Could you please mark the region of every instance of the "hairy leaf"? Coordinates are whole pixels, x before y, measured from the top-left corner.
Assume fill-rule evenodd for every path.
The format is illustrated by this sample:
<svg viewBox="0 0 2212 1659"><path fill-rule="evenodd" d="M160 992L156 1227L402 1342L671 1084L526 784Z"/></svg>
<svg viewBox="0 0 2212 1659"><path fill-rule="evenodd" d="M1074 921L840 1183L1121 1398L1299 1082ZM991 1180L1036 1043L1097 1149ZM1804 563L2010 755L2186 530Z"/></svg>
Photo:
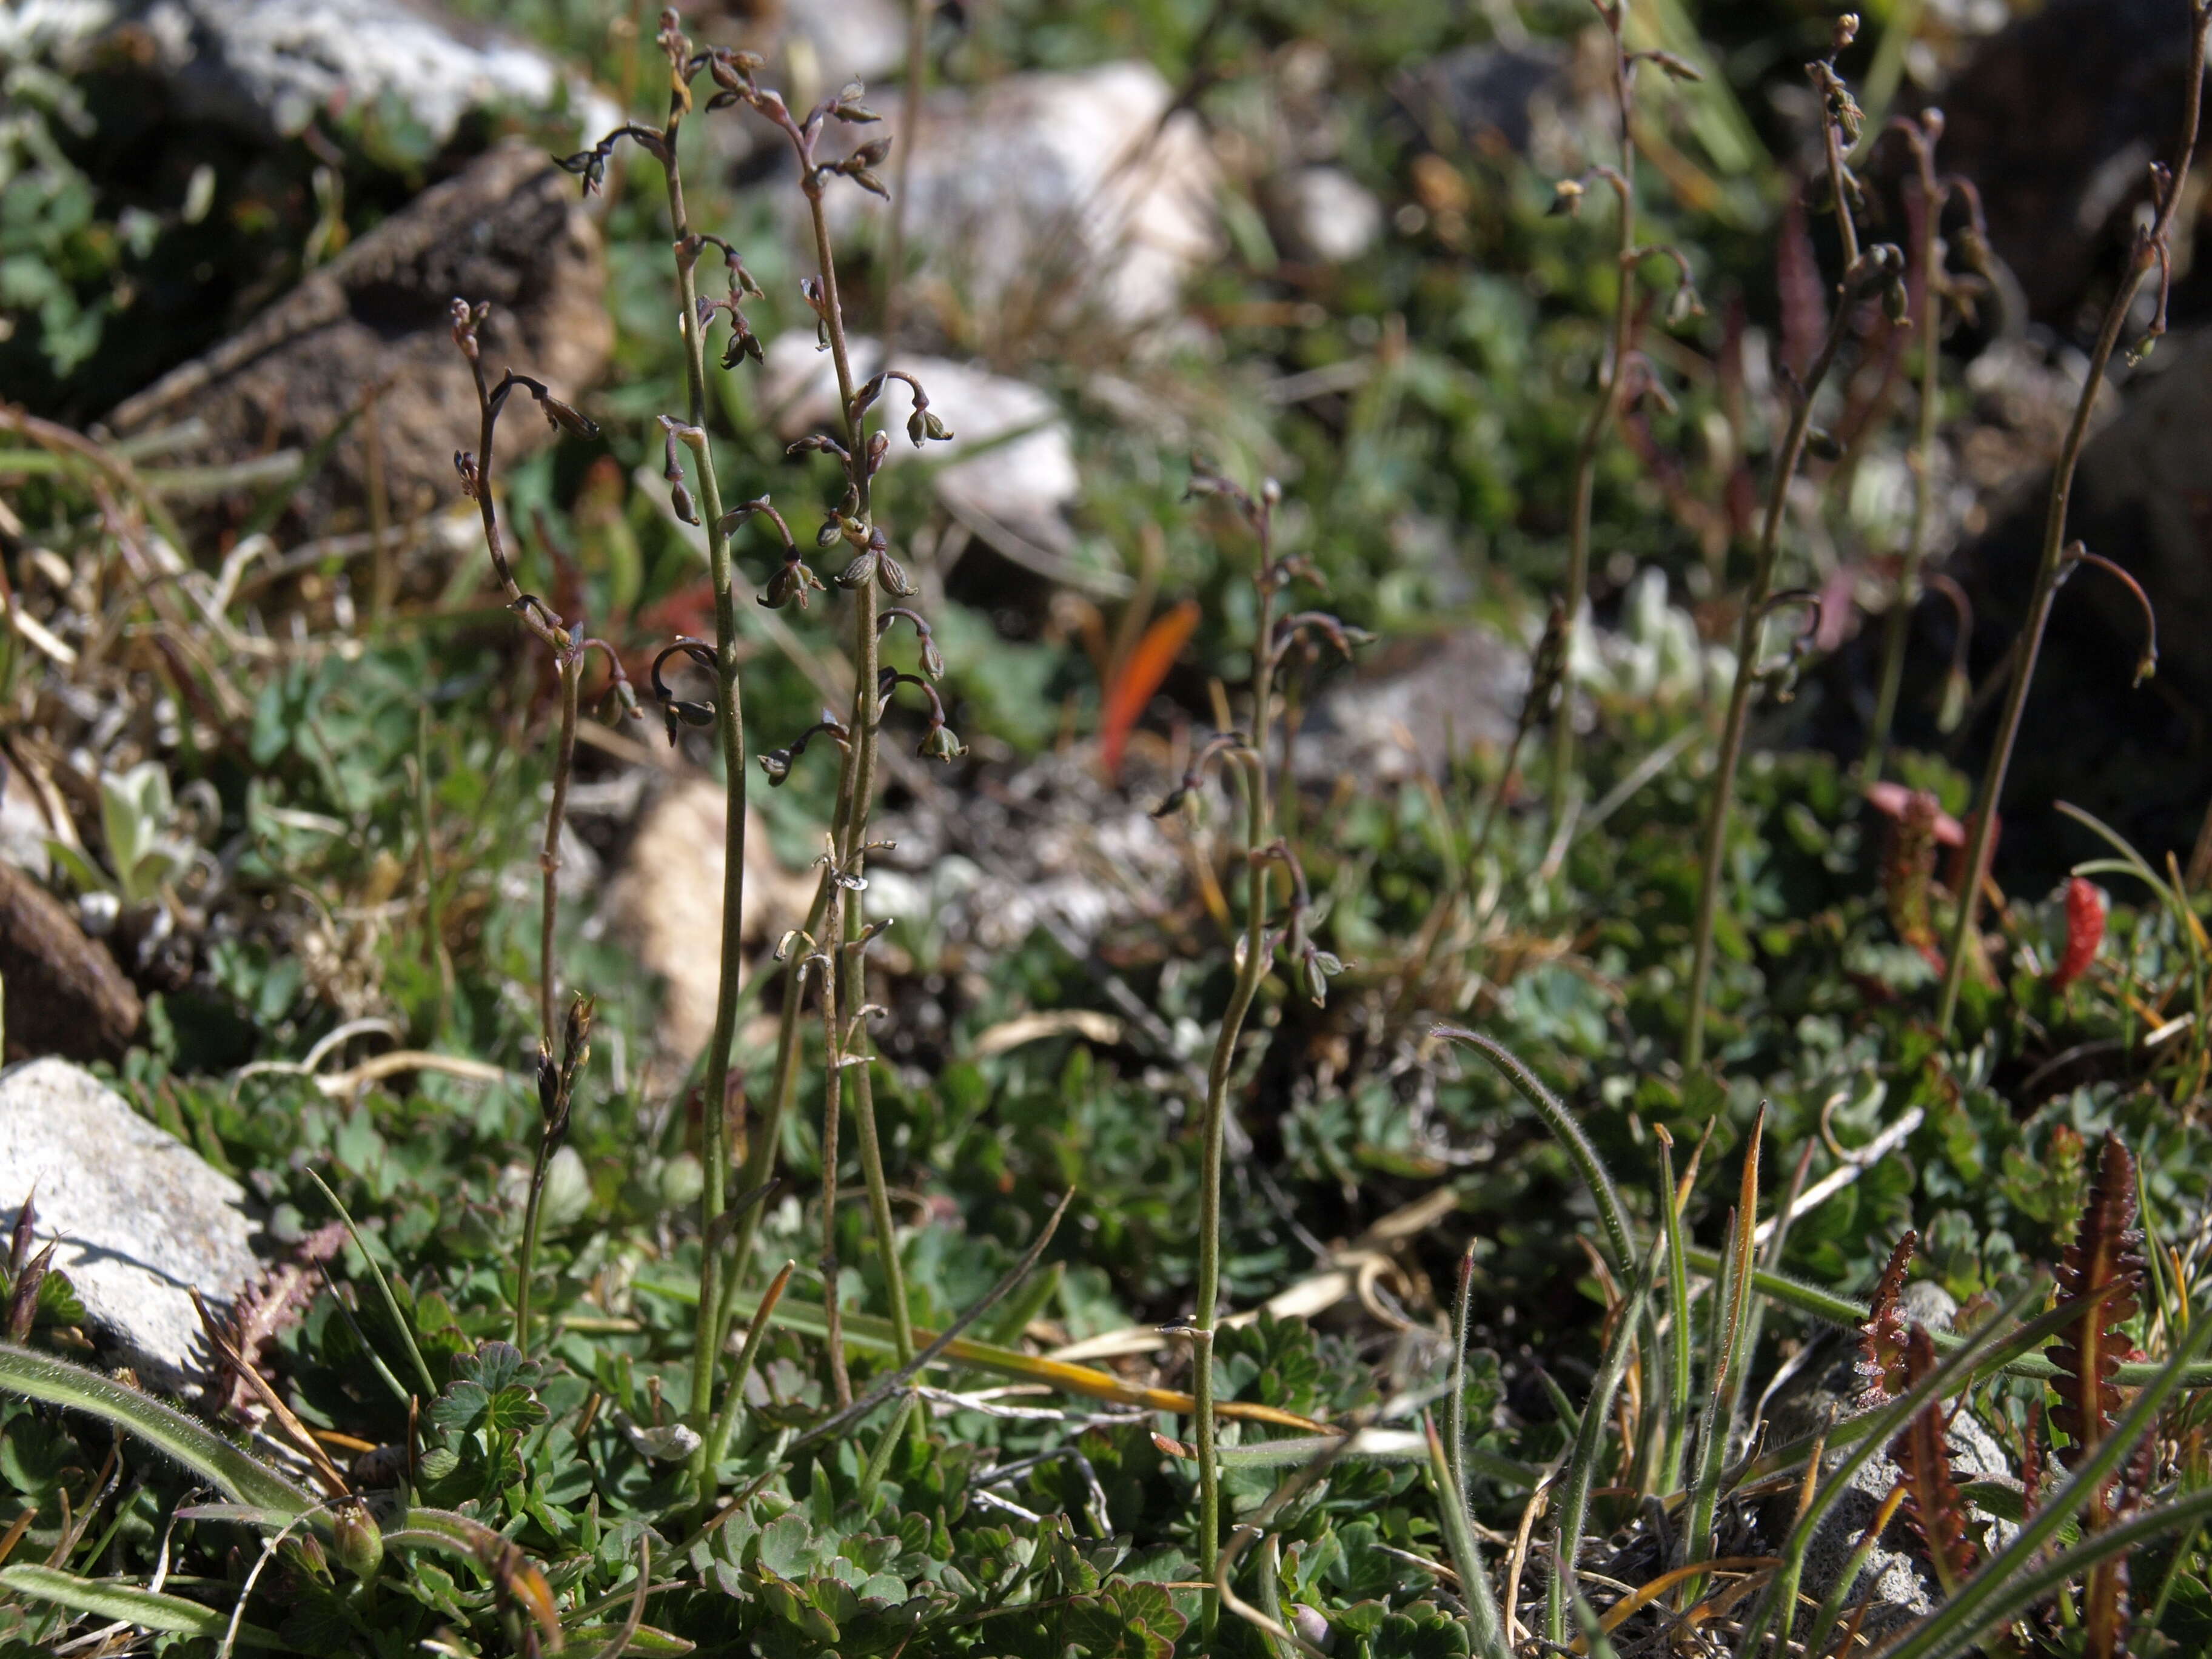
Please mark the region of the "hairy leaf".
<svg viewBox="0 0 2212 1659"><path fill-rule="evenodd" d="M1947 1431L1947 1414L1940 1400L1933 1397L1914 1415L1892 1446L1891 1454L1903 1473L1905 1514L1919 1535L1945 1595L1952 1595L1973 1570L1977 1553L1966 1530L1966 1508L1950 1463ZM1935 1370L1937 1361L1934 1343L1924 1326L1915 1323L1905 1338L1901 1360L1903 1385L1908 1389Z"/></svg>
<svg viewBox="0 0 2212 1659"><path fill-rule="evenodd" d="M2049 1420L2068 1436L2070 1443L2058 1455L2069 1468L2077 1468L2090 1449L2109 1431L2121 1402L2112 1378L2130 1346L2121 1328L2139 1311L2138 1291L2144 1271L2141 1232L2136 1227L2136 1180L2134 1159L2116 1136L2107 1133L2075 1242L2066 1248L2057 1277L2061 1297L2080 1298L2118 1285L2066 1332L2051 1355L2060 1374L2054 1383L2060 1402L2051 1410ZM2091 1500L2090 1519L2093 1528L2109 1518L2108 1498L2100 1492Z"/></svg>
<svg viewBox="0 0 2212 1659"><path fill-rule="evenodd" d="M1900 1301L1905 1271L1917 1247L1917 1231L1909 1229L1900 1237L1873 1292L1867 1317L1861 1326L1862 1355L1857 1369L1865 1402L1872 1406L1893 1397L1908 1385L1905 1350L1908 1334Z"/></svg>

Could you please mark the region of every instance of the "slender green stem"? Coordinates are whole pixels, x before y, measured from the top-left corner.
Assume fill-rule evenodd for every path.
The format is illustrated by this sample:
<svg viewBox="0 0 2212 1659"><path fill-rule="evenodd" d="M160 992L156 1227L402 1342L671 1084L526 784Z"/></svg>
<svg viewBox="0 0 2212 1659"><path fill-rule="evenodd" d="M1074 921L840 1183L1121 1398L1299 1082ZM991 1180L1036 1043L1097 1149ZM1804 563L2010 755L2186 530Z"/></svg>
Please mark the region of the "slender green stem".
<svg viewBox="0 0 2212 1659"><path fill-rule="evenodd" d="M698 310L696 269L701 246L690 229L678 157L679 127L690 101L687 88L672 93L667 124L660 137L684 349L687 421L682 436L694 455L715 606L716 746L725 773L726 827L716 1016L704 1066L702 1116L702 1189L700 1204L702 1295L695 1334L689 1419L702 1437L713 1420L714 1371L721 1347L719 1224L726 1203L729 1158L725 1114L734 1044L741 960L746 792L734 578L718 477L705 425L708 416L704 323Z"/></svg>
<svg viewBox="0 0 2212 1659"><path fill-rule="evenodd" d="M1609 1335L1596 1376L1584 1404L1560 1504L1553 1509L1553 1550L1554 1566L1547 1601L1547 1640L1562 1646L1566 1641L1566 1610L1576 1595L1576 1558L1614 1396L1625 1375L1630 1352L1665 1250L1664 1239L1656 1239L1645 1255Z"/></svg>
<svg viewBox="0 0 2212 1659"><path fill-rule="evenodd" d="M1758 654L1773 580L1789 489L1806 450L1814 398L1838 356L1856 296L1856 283L1847 279L1820 349L1796 398L1781 451L1776 459L1751 581L1745 592L1737 642L1738 661L1723 728L1703 835L1700 881L1682 1059L1685 1070L1694 1071L1703 1064L1706 1006L1733 794L1753 690L1759 676Z"/></svg>
<svg viewBox="0 0 2212 1659"><path fill-rule="evenodd" d="M851 1405L852 1393L842 1334L842 1297L836 1227L844 1057L841 1048L833 945L817 961L818 994L824 1050L824 1090L820 1147L822 1167L821 1251L818 1261L828 1328L827 1348L835 1397L840 1409Z"/></svg>
<svg viewBox="0 0 2212 1659"><path fill-rule="evenodd" d="M866 957L861 939L866 925L863 890L854 889L844 902L844 939L850 948L842 952L854 1055L854 1104L878 1248L902 1360L912 1358L910 1315L875 1125L865 1023L857 1012L866 1006ZM856 589L854 617L854 688L848 761L850 788L844 793L844 813L835 831L840 868L854 879L864 873L880 731L881 702L877 688L880 663L878 584L872 580ZM830 336L846 421L851 482L859 504L860 523L873 526L864 416L856 400L828 222L819 188L810 188L808 197Z"/></svg>
<svg viewBox="0 0 2212 1659"><path fill-rule="evenodd" d="M2175 214L2182 202L2198 135L2209 28L2212 30L2212 7L2194 0L2185 115L2178 154L2150 228L2139 234L2130 261L2107 308L2051 482L2041 547L2020 656L2009 684L1999 730L1979 787L1937 1015L1938 1036L1948 1035L1973 945L2006 777L2053 602L2065 571L2065 532L2074 482L2091 416L2126 322L2143 282L2166 260ZM2154 334L2164 326L2162 295Z"/></svg>
<svg viewBox="0 0 2212 1659"><path fill-rule="evenodd" d="M1675 1491L1679 1486L1692 1399L1691 1297L1683 1243L1680 1203L1674 1173L1671 1143L1662 1137L1660 1151L1662 1185L1661 1217L1667 1252L1669 1318L1668 1338L1668 1382L1664 1441L1653 1487L1662 1492Z"/></svg>
<svg viewBox="0 0 2212 1659"><path fill-rule="evenodd" d="M1447 1406L1445 1447L1449 1459L1451 1474L1463 1494L1467 1489L1467 1434L1465 1415L1467 1351L1471 1310L1475 1248L1472 1239L1461 1257L1452 1321L1453 1353L1450 1374L1451 1394Z"/></svg>
<svg viewBox="0 0 2212 1659"><path fill-rule="evenodd" d="M1792 415L1782 448L1776 459L1750 583L1744 597L1738 640L1738 656L1704 830L1699 896L1695 921L1682 1059L1685 1070L1694 1072L1704 1064L1705 1022L1733 795L1753 692L1759 675L1759 651L1773 581L1789 491L1807 447L1814 400L1837 357L1856 304L1871 286L1894 278L1903 262L1896 249L1884 245L1862 253L1850 209L1851 185L1844 163L1838 112L1849 97L1833 67L1832 56L1808 65L1808 73L1823 104L1822 129L1830 191L1840 240L1843 270L1825 339L1802 382L1794 387ZM1848 45L1857 21L1854 16L1837 28L1836 50Z"/></svg>
<svg viewBox="0 0 2212 1659"><path fill-rule="evenodd" d="M1913 129L1923 217L1918 249L1920 303L1917 326L1921 355L1916 438L1911 460L1916 491L1908 539L1886 628L1876 705L1863 768L1867 782L1881 779L1897 707L1911 621L1920 596L1920 571L1926 555L1933 514L1935 447L1938 427L1942 259L1941 219L1944 199L1935 174L1932 143Z"/></svg>
<svg viewBox="0 0 2212 1659"><path fill-rule="evenodd" d="M1437 1498L1446 1543L1459 1577L1473 1651L1480 1659L1510 1659L1512 1650L1468 1509L1465 1491L1458 1486L1432 1419L1425 1415L1424 1425L1428 1444L1430 1476Z"/></svg>
<svg viewBox="0 0 2212 1659"><path fill-rule="evenodd" d="M1272 526L1273 484L1246 509L1260 541L1256 584L1260 602L1254 653L1253 719L1249 744L1231 753L1240 775L1246 815L1247 915L1235 980L1210 1058L1202 1121L1198 1261L1194 1315L1194 1433L1199 1470L1198 1556L1201 1563L1215 1560L1220 1549L1220 1488L1216 1446L1212 1349L1218 1310L1222 1174L1228 1092L1243 1026L1273 962L1266 926L1271 865L1263 850L1268 846L1271 798L1267 766L1276 659L1276 601L1284 578L1274 561ZM1203 1591L1200 1626L1209 1643L1218 1620L1218 1597Z"/></svg>
<svg viewBox="0 0 2212 1659"><path fill-rule="evenodd" d="M1632 120L1632 68L1620 33L1626 6L1601 11L1613 40L1613 88L1620 130L1619 171L1603 170L1618 197L1616 288L1608 359L1601 366L1598 395L1584 423L1576 456L1564 605L1564 660L1571 665L1573 644L1588 593L1596 469L1605 435L1617 417L1633 332L1638 257L1636 250L1635 149ZM1571 672L1563 677L1553 729L1553 758L1548 788L1549 817L1554 826L1562 821L1574 779L1577 739L1573 720L1573 684Z"/></svg>
<svg viewBox="0 0 2212 1659"><path fill-rule="evenodd" d="M556 929L558 910L560 855L559 846L574 761L583 655L581 648L570 648L560 659L561 712L550 795L540 858L542 878L542 911L540 933L540 989L541 1039L550 1050L556 1034L557 969L556 953Z"/></svg>
<svg viewBox="0 0 2212 1659"><path fill-rule="evenodd" d="M561 718L551 794L542 852L543 891L540 945L541 1063L550 1063L556 1035L554 1003L556 996L556 924L558 908L559 842L574 759L584 651L579 645L563 654L560 661ZM526 1353L529 1351L531 1301L545 1179L556 1142L555 1125L542 1121L526 1201L519 1258L515 1317L515 1346Z"/></svg>
<svg viewBox="0 0 2212 1659"><path fill-rule="evenodd" d="M1212 1352L1219 1294L1221 1188L1227 1097L1238 1036L1270 965L1265 934L1267 871L1266 861L1247 851L1251 862L1247 932L1241 942L1243 956L1208 1068L1206 1100L1202 1124L1200 1240L1193 1340L1194 1433L1200 1474L1199 1559L1212 1560L1219 1549L1220 1498L1216 1446ZM1249 847L1264 846L1267 793L1260 781L1261 763L1249 759L1244 765ZM1218 1617L1218 1605L1210 1595L1202 1607L1208 1629Z"/></svg>

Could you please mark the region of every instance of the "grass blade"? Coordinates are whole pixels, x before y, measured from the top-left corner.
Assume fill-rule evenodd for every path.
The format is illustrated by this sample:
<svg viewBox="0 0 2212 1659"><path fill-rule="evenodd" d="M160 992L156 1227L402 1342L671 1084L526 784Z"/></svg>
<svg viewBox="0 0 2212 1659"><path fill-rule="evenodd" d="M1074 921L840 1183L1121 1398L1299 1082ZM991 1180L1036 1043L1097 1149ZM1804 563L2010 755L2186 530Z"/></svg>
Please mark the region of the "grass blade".
<svg viewBox="0 0 2212 1659"><path fill-rule="evenodd" d="M1131 1383L1103 1370L1045 1358L966 1338L955 1338L925 1363L963 1365L1022 1382L1036 1382L1078 1396L1188 1416L1196 1409L1188 1393ZM895 1358L897 1350L890 1321L881 1316L845 1311L841 1317L842 1336L848 1348ZM1310 1433L1329 1433L1328 1425L1251 1401L1216 1402L1216 1416L1268 1424ZM829 1329L823 1305L786 1297L775 1308L776 1323L800 1334L823 1340ZM641 1277L636 1288L686 1304L696 1304L698 1286ZM754 1318L759 1297L741 1292L732 1300L735 1317ZM916 1328L915 1340L933 1349L939 1339L937 1334Z"/></svg>
<svg viewBox="0 0 2212 1659"><path fill-rule="evenodd" d="M53 1602L74 1612L129 1624L158 1632L221 1639L229 1626L229 1616L183 1598L130 1586L83 1579L57 1569L29 1565L0 1568L0 1588L34 1599ZM283 1645L274 1633L255 1626L240 1625L236 1639L247 1646L279 1650Z"/></svg>
<svg viewBox="0 0 2212 1659"><path fill-rule="evenodd" d="M1594 1146L1563 1102L1545 1087L1515 1054L1495 1040L1464 1028L1440 1025L1431 1029L1432 1037L1447 1039L1474 1050L1492 1064L1536 1111L1573 1160L1595 1200L1606 1232L1614 1270L1626 1278L1637 1259L1617 1189Z"/></svg>
<svg viewBox="0 0 2212 1659"><path fill-rule="evenodd" d="M1655 1240L1615 1319L1596 1376L1585 1405L1553 1529L1554 1566L1547 1602L1548 1640L1565 1644L1569 1603L1580 1599L1576 1586L1575 1559L1613 1399L1626 1373L1630 1349L1665 1252L1663 1240Z"/></svg>
<svg viewBox="0 0 2212 1659"><path fill-rule="evenodd" d="M422 1383L425 1401L435 1400L441 1392L416 1344L410 1325L403 1315L389 1282L343 1202L311 1166L304 1170L336 1212L362 1257L377 1287L389 1319L407 1350L416 1373Z"/></svg>
<svg viewBox="0 0 2212 1659"><path fill-rule="evenodd" d="M1437 1492L1445 1535L1458 1576L1474 1653L1481 1659L1511 1659L1499 1609L1475 1536L1464 1494L1456 1485L1432 1419L1424 1416L1431 1479Z"/></svg>
<svg viewBox="0 0 2212 1659"><path fill-rule="evenodd" d="M35 1400L92 1414L131 1433L212 1484L234 1501L280 1512L293 1520L317 1507L317 1498L199 1423L169 1407L90 1370L64 1361L0 1344L0 1387Z"/></svg>

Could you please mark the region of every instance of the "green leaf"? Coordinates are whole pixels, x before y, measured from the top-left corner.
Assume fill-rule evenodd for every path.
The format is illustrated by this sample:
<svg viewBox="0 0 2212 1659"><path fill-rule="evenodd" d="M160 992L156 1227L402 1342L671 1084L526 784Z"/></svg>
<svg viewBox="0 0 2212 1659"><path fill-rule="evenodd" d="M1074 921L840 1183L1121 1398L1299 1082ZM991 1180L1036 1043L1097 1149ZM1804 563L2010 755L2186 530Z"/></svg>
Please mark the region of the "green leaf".
<svg viewBox="0 0 2212 1659"><path fill-rule="evenodd" d="M483 1419L486 1428L499 1431L519 1432L548 1420L549 1413L526 1387L514 1385L501 1389L490 1397L485 1407Z"/></svg>
<svg viewBox="0 0 2212 1659"><path fill-rule="evenodd" d="M182 1598L129 1586L83 1579L59 1570L26 1564L0 1569L0 1587L26 1596L56 1603L74 1612L130 1623L151 1631L220 1639L230 1626L228 1615ZM237 1638L241 1645L275 1650L283 1646L273 1633L252 1625L240 1624Z"/></svg>
<svg viewBox="0 0 2212 1659"><path fill-rule="evenodd" d="M131 1432L212 1484L237 1501L282 1511L293 1519L318 1507L311 1493L178 1411L82 1367L0 1344L0 1386L35 1400L88 1413Z"/></svg>
<svg viewBox="0 0 2212 1659"><path fill-rule="evenodd" d="M640 1626L629 1634L627 1644L619 1650L624 1654L671 1658L695 1651L696 1643L651 1626ZM622 1632L619 1625L593 1624L573 1628L567 1633L571 1642L594 1650L603 1650Z"/></svg>
<svg viewBox="0 0 2212 1659"><path fill-rule="evenodd" d="M433 1426L453 1431L466 1431L476 1427L486 1418L491 1397L483 1386L471 1380L454 1381L429 1409L428 1417Z"/></svg>
<svg viewBox="0 0 2212 1659"><path fill-rule="evenodd" d="M113 891L114 884L78 849L59 841L50 839L46 843L50 859L62 868L76 888L83 894Z"/></svg>

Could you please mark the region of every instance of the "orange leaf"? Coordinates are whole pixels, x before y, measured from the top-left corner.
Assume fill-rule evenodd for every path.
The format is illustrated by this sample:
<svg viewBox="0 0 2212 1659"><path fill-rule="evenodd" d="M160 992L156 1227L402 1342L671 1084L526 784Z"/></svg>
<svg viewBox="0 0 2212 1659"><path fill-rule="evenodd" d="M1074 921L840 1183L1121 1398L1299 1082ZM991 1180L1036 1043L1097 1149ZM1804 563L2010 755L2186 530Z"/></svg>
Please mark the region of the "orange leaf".
<svg viewBox="0 0 2212 1659"><path fill-rule="evenodd" d="M1106 689L1100 723L1100 754L1109 778L1117 778L1128 736L1194 630L1200 613L1196 601L1187 599L1152 622L1132 651L1115 672Z"/></svg>

